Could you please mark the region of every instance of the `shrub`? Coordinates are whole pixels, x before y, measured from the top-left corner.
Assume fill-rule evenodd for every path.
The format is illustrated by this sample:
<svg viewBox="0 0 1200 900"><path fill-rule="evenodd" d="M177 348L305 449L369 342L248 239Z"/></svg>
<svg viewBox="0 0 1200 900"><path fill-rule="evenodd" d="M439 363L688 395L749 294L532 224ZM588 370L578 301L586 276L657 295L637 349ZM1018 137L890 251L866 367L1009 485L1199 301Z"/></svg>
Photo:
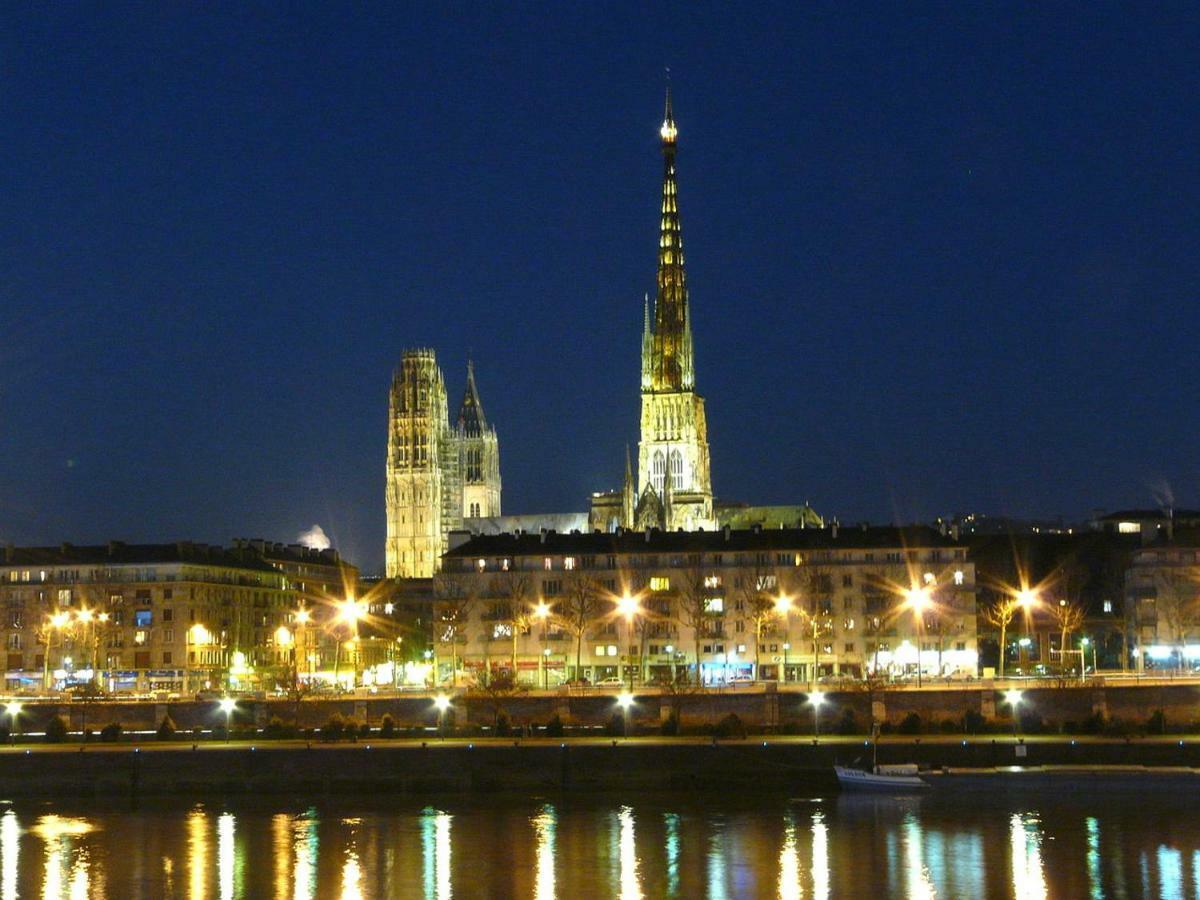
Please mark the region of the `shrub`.
<svg viewBox="0 0 1200 900"><path fill-rule="evenodd" d="M379 733L380 738L389 739L394 737L396 729L394 720L390 714L386 714L381 718Z"/></svg>
<svg viewBox="0 0 1200 900"><path fill-rule="evenodd" d="M626 732L626 720L624 714L620 711L614 711L611 716L605 728L606 734L610 736L624 736Z"/></svg>
<svg viewBox="0 0 1200 900"><path fill-rule="evenodd" d="M678 736L680 728L680 719L677 710L671 710L668 716L661 724L661 733L665 736Z"/></svg>
<svg viewBox="0 0 1200 900"><path fill-rule="evenodd" d="M962 722L964 732L972 734L978 734L984 732L986 725L986 721L983 715L979 712L975 710L969 710L964 714Z"/></svg>
<svg viewBox="0 0 1200 900"><path fill-rule="evenodd" d="M1105 724L1103 731L1104 735L1115 736L1125 736L1130 734L1134 730L1131 723L1120 718L1114 717Z"/></svg>
<svg viewBox="0 0 1200 900"><path fill-rule="evenodd" d="M364 738L368 738L372 732L368 722L364 721L358 726L358 735Z"/></svg>
<svg viewBox="0 0 1200 900"><path fill-rule="evenodd" d="M156 735L158 740L166 741L174 739L176 732L176 726L169 714L165 714L157 730Z"/></svg>
<svg viewBox="0 0 1200 900"><path fill-rule="evenodd" d="M897 729L898 733L906 735L913 735L920 734L922 729L922 720L918 714L914 712L910 712L901 722Z"/></svg>
<svg viewBox="0 0 1200 900"><path fill-rule="evenodd" d="M1155 709L1146 721L1145 729L1147 733L1161 734L1165 734L1167 730L1167 722L1164 710L1160 709Z"/></svg>
<svg viewBox="0 0 1200 900"><path fill-rule="evenodd" d="M263 730L263 734L264 738L275 739L281 739L287 737L292 730L283 721L279 716L272 716Z"/></svg>
<svg viewBox="0 0 1200 900"><path fill-rule="evenodd" d="M67 739L68 731L68 722L61 716L53 716L46 725L45 734L46 741L52 743L59 743L63 742Z"/></svg>
<svg viewBox="0 0 1200 900"><path fill-rule="evenodd" d="M545 727L545 733L547 737L556 737L561 738L564 734L564 725L560 716L556 713L547 723Z"/></svg>
<svg viewBox="0 0 1200 900"><path fill-rule="evenodd" d="M858 725L857 718L853 710L849 708L845 708L837 725L836 730L839 735L853 735L859 733L860 730Z"/></svg>
<svg viewBox="0 0 1200 900"><path fill-rule="evenodd" d="M1020 728L1023 733L1030 734L1040 734L1045 732L1046 726L1041 716L1031 710L1026 711L1022 710L1019 716Z"/></svg>
<svg viewBox="0 0 1200 900"><path fill-rule="evenodd" d="M723 738L745 738L747 735L746 727L740 718L736 713L729 713L718 722L714 730L714 735Z"/></svg>
<svg viewBox="0 0 1200 900"><path fill-rule="evenodd" d="M495 735L499 737L506 737L510 735L512 731L511 720L507 712L501 709L496 716L494 730Z"/></svg>
<svg viewBox="0 0 1200 900"><path fill-rule="evenodd" d="M951 734L959 732L959 723L952 719L946 719L937 724L941 733L946 734Z"/></svg>
<svg viewBox="0 0 1200 900"><path fill-rule="evenodd" d="M340 740L343 736L346 730L347 722L339 713L333 713L320 730L322 740L332 742Z"/></svg>
<svg viewBox="0 0 1200 900"><path fill-rule="evenodd" d="M0 743L4 743L8 741L11 733L9 727L5 725L0 725Z"/></svg>
<svg viewBox="0 0 1200 900"><path fill-rule="evenodd" d="M103 742L115 742L119 740L122 734L123 728L119 722L111 722L104 726L100 732L100 737Z"/></svg>

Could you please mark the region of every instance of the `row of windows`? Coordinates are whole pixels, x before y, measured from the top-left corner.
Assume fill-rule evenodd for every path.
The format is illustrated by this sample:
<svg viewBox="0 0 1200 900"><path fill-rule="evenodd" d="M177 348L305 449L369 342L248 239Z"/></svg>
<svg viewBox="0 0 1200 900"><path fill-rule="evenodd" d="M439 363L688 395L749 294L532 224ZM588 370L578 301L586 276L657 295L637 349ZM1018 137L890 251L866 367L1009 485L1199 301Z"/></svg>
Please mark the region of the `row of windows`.
<svg viewBox="0 0 1200 900"><path fill-rule="evenodd" d="M828 550L807 556L792 552L771 554L766 553L746 554L729 554L728 563L725 554L713 554L707 563L698 555L666 557L667 564L660 555L630 556L620 561L616 555L606 555L604 568L615 569L621 564L631 568L648 568L710 565L714 567L757 565L765 566L774 565L795 567L820 563L845 564L876 562L874 553L866 552L863 559L856 559L852 553L833 557ZM473 567L480 573L490 568L505 571L516 569L571 570L596 568L596 556L557 556L514 558L506 557L491 560L481 557L474 559ZM915 551L910 551L906 561L904 552L888 552L882 562L896 565L905 563L930 562L944 562L943 551L930 551L926 560L919 560ZM461 560L447 567L451 570L465 571L473 566L469 561ZM962 570L955 570L955 582L962 585L964 575ZM965 559L965 551L954 550L955 559ZM849 587L851 575L843 575L843 583Z"/></svg>

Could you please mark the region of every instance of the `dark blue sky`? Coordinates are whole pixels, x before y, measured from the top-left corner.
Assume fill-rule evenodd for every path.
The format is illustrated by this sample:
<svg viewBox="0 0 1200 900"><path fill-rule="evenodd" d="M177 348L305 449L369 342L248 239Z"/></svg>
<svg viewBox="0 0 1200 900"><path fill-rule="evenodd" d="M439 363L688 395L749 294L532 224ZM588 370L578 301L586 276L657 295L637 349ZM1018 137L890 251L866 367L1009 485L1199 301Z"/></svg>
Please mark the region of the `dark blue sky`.
<svg viewBox="0 0 1200 900"><path fill-rule="evenodd" d="M1014 8L991 4L739 7L543 4L502 12L481 5L325 4L279 12L192 4L141 4L118 11L45 4L0 12L0 537L15 543L264 536L288 541L316 521L369 570L382 564L386 400L390 373L404 346L435 346L457 406L471 350L486 411L500 431L506 513L584 509L589 491L619 485L623 443L637 441L640 298L654 287L663 66L671 66L680 136L680 200L694 316L698 388L707 397L714 487L720 496L758 502L802 502L843 520L915 518L956 511L1084 517L1093 507L1148 503L1166 485L1181 505L1198 503L1197 360L1200 289L1200 15L1195 4Z"/></svg>

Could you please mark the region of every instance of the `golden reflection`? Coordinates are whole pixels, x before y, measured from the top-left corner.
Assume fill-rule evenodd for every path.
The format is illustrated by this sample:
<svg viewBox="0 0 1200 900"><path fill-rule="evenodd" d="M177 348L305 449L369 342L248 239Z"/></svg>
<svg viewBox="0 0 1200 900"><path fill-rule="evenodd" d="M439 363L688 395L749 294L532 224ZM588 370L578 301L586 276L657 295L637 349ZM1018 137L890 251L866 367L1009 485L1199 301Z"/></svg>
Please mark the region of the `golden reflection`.
<svg viewBox="0 0 1200 900"><path fill-rule="evenodd" d="M632 809L627 806L622 806L618 815L620 830L619 848L621 895L622 900L632 900L643 897L641 888L636 851L635 826Z"/></svg>
<svg viewBox="0 0 1200 900"><path fill-rule="evenodd" d="M439 900L452 897L451 882L451 843L450 836L451 816L445 813L438 813L436 821L437 896Z"/></svg>
<svg viewBox="0 0 1200 900"><path fill-rule="evenodd" d="M71 838L83 836L94 830L94 826L83 819L61 817L56 815L41 816L31 832L46 841L46 853L43 892L43 898L82 897L86 898L88 894L89 866L86 850L81 849L71 854ZM66 865L68 858L73 862L68 876Z"/></svg>
<svg viewBox="0 0 1200 900"><path fill-rule="evenodd" d="M274 893L276 900L286 900L290 895L290 878L289 865L291 854L291 820L289 815L282 813L272 816L272 852L274 863Z"/></svg>
<svg viewBox="0 0 1200 900"><path fill-rule="evenodd" d="M536 862L535 895L536 900L552 900L555 896L555 836L556 818L554 808L547 804L533 820L536 840Z"/></svg>
<svg viewBox="0 0 1200 900"><path fill-rule="evenodd" d="M824 814L819 811L812 815L812 863L813 895L816 900L827 900L830 896L830 875L828 845L828 827L824 821Z"/></svg>
<svg viewBox="0 0 1200 900"><path fill-rule="evenodd" d="M1010 819L1010 831L1013 889L1015 900L1031 900L1048 897L1041 853L1041 833L1039 820L1035 815L1029 814L1025 816L1013 814Z"/></svg>
<svg viewBox="0 0 1200 900"><path fill-rule="evenodd" d="M362 877L362 872L356 849L351 846L346 849L342 872L341 900L362 900L363 896L361 883Z"/></svg>
<svg viewBox="0 0 1200 900"><path fill-rule="evenodd" d="M451 860L451 815L427 807L422 814L423 881L425 897L430 900L452 897L450 868Z"/></svg>
<svg viewBox="0 0 1200 900"><path fill-rule="evenodd" d="M86 900L89 896L89 879L90 867L87 850L81 848L76 853L71 869L71 875L69 889L70 900Z"/></svg>
<svg viewBox="0 0 1200 900"><path fill-rule="evenodd" d="M217 848L218 860L219 895L222 900L233 900L234 896L235 852L235 817L230 813L222 813L218 819L218 844Z"/></svg>
<svg viewBox="0 0 1200 900"><path fill-rule="evenodd" d="M18 867L20 844L20 827L15 813L10 809L0 817L0 899L5 900L14 900L18 897L17 888Z"/></svg>
<svg viewBox="0 0 1200 900"><path fill-rule="evenodd" d="M317 823L311 810L308 817L296 821L293 826L293 837L292 841L294 860L294 900L313 900L316 895L316 879L318 846Z"/></svg>
<svg viewBox="0 0 1200 900"><path fill-rule="evenodd" d="M908 887L908 896L915 898L936 898L936 891L931 880L929 871L924 862L922 829L915 816L910 812L905 817L903 827L903 839Z"/></svg>
<svg viewBox="0 0 1200 900"><path fill-rule="evenodd" d="M192 900L206 900L207 894L206 887L208 860L210 853L207 817L201 809L197 808L187 815L187 827L189 884L188 897Z"/></svg>
<svg viewBox="0 0 1200 900"><path fill-rule="evenodd" d="M783 843L780 852L778 888L778 893L780 900L800 900L803 896L803 892L800 882L800 871L796 837L796 827L789 817L785 826Z"/></svg>

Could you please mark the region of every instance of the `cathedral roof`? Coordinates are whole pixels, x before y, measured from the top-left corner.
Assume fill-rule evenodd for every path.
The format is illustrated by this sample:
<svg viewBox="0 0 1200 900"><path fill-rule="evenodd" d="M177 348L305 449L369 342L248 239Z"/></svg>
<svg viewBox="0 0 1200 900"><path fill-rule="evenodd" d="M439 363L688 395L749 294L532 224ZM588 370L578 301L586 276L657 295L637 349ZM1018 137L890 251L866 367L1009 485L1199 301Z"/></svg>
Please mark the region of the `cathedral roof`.
<svg viewBox="0 0 1200 900"><path fill-rule="evenodd" d="M444 554L448 558L606 553L701 553L765 550L965 547L961 543L927 526L898 527L892 526L834 526L827 528L804 528L698 531L641 531L560 533L552 532L477 536Z"/></svg>
<svg viewBox="0 0 1200 900"><path fill-rule="evenodd" d="M474 377L473 362L468 361L467 383L458 418L458 429L468 437L479 437L488 431L488 427Z"/></svg>

